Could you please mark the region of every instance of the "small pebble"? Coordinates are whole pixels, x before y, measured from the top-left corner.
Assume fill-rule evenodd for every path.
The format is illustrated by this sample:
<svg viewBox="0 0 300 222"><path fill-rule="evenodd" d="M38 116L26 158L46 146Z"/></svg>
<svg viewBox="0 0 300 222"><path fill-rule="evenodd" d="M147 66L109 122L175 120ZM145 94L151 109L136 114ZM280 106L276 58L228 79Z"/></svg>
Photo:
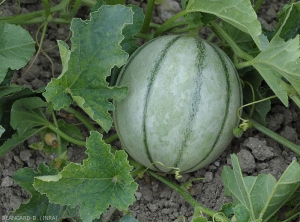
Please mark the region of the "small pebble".
<svg viewBox="0 0 300 222"><path fill-rule="evenodd" d="M24 164L20 157L16 155L13 157L16 162L22 166L24 165Z"/></svg>
<svg viewBox="0 0 300 222"><path fill-rule="evenodd" d="M136 199L139 200L141 199L142 195L142 193L138 192L136 192L135 195Z"/></svg>
<svg viewBox="0 0 300 222"><path fill-rule="evenodd" d="M20 152L20 156L21 160L27 162L25 161L29 161L29 160L32 155L31 151L29 150L23 150Z"/></svg>
<svg viewBox="0 0 300 222"><path fill-rule="evenodd" d="M211 172L206 172L205 174L205 178L204 182L211 182L213 179L213 173Z"/></svg>
<svg viewBox="0 0 300 222"><path fill-rule="evenodd" d="M219 161L215 161L214 164L217 168L218 167L220 166L220 162Z"/></svg>

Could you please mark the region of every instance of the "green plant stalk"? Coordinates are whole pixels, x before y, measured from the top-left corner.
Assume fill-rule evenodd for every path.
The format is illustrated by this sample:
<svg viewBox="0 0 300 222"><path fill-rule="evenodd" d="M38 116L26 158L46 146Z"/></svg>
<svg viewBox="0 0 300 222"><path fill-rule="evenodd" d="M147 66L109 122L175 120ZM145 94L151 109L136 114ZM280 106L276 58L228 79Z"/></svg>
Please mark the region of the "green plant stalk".
<svg viewBox="0 0 300 222"><path fill-rule="evenodd" d="M258 0L255 5L254 8L255 12L257 13L259 10L264 0Z"/></svg>
<svg viewBox="0 0 300 222"><path fill-rule="evenodd" d="M140 164L136 161L130 157L128 157L129 164L135 168L136 169L132 171L131 174L132 177L142 174L144 174L145 173L147 169L142 165Z"/></svg>
<svg viewBox="0 0 300 222"><path fill-rule="evenodd" d="M98 1L90 0L81 0L81 4L86 6L90 7L94 6L97 2Z"/></svg>
<svg viewBox="0 0 300 222"><path fill-rule="evenodd" d="M210 25L212 29L216 34L216 35L220 36L225 39L232 49L236 56L247 61L249 61L253 60L253 57L247 53L240 49L240 48L233 40L220 26L217 22L211 20Z"/></svg>
<svg viewBox="0 0 300 222"><path fill-rule="evenodd" d="M34 58L30 65L29 66L23 74L21 75L22 77L27 74L27 73L31 68L37 58L41 51L42 45L44 39L48 24L48 22L45 22L41 27L43 26L42 36L41 37L37 53L36 53ZM40 27L38 30L39 32Z"/></svg>
<svg viewBox="0 0 300 222"><path fill-rule="evenodd" d="M201 205L184 189L178 185L177 185L166 179L160 176L159 176L154 172L150 170L148 170L149 174L152 176L165 184L180 194L187 202L191 204L194 208L197 207L205 214L215 219L213 220L215 221L230 222L230 220L224 216Z"/></svg>
<svg viewBox="0 0 300 222"><path fill-rule="evenodd" d="M111 143L119 138L118 135L119 134L115 134L105 139L104 142L108 144Z"/></svg>
<svg viewBox="0 0 300 222"><path fill-rule="evenodd" d="M40 23L45 22L45 20L44 16L45 10L41 10L37 11L25 14L7 17L2 18L0 19L0 23L7 22L7 23L20 25L29 24ZM59 4L55 6L50 9L50 13L59 12L59 11L63 11L69 3L71 1L69 0L62 0Z"/></svg>
<svg viewBox="0 0 300 222"><path fill-rule="evenodd" d="M253 64L250 62L242 62L238 63L236 59L234 62L234 64L236 69L243 69L243 68L251 66Z"/></svg>
<svg viewBox="0 0 300 222"><path fill-rule="evenodd" d="M146 171L145 166L144 168L141 164L139 167L135 168L136 169L132 171L131 174L132 177L139 176L139 175L144 173Z"/></svg>
<svg viewBox="0 0 300 222"><path fill-rule="evenodd" d="M287 219L281 222L288 222L292 221L292 218L293 220L296 216L300 216L300 212L298 213L297 213L293 215Z"/></svg>
<svg viewBox="0 0 300 222"><path fill-rule="evenodd" d="M68 13L68 18L72 19L74 17L78 10L81 4L81 0L75 0L75 3L74 1L73 6L69 14Z"/></svg>
<svg viewBox="0 0 300 222"><path fill-rule="evenodd" d="M85 125L86 128L90 131L97 131L93 124L90 123L86 117L82 115L82 114L70 107L66 107L62 109L69 113L75 116L75 118L76 118Z"/></svg>
<svg viewBox="0 0 300 222"><path fill-rule="evenodd" d="M44 8L44 14L45 18L49 18L48 17L50 14L50 8L51 10L50 4L48 0L42 0L42 1L44 5L45 10Z"/></svg>
<svg viewBox="0 0 300 222"><path fill-rule="evenodd" d="M142 27L140 31L142 33L146 33L148 30L152 17L153 10L154 8L154 4L155 0L148 0L147 9L146 7L145 17L143 22Z"/></svg>
<svg viewBox="0 0 300 222"><path fill-rule="evenodd" d="M80 141L69 136L57 128L53 125L49 123L47 126L48 128L63 138L72 143L80 146L86 146L86 142L84 141Z"/></svg>
<svg viewBox="0 0 300 222"><path fill-rule="evenodd" d="M287 147L293 151L298 155L300 156L300 146L297 145L282 137L276 133L263 126L255 121L251 119L251 123L253 127L257 129L259 131L263 133L276 141Z"/></svg>
<svg viewBox="0 0 300 222"><path fill-rule="evenodd" d="M188 10L184 10L180 12L175 15L169 19L164 23L155 31L154 36L155 37L157 37L163 33L164 31L170 29L168 28L173 26L171 25L177 20L185 15L189 13L189 11Z"/></svg>
<svg viewBox="0 0 300 222"><path fill-rule="evenodd" d="M170 33L179 34L188 32L190 29L189 27L183 27L185 28L172 29L171 28Z"/></svg>
<svg viewBox="0 0 300 222"><path fill-rule="evenodd" d="M179 21L177 22L173 22L172 25L171 23L169 27L166 27L168 28L163 31L173 31L179 27L186 26L187 26L187 25L186 21ZM187 28L189 27L184 27Z"/></svg>
<svg viewBox="0 0 300 222"><path fill-rule="evenodd" d="M143 39L150 40L154 37L152 36L154 35L150 34L139 33L141 32L137 33L134 37L136 38L140 38Z"/></svg>

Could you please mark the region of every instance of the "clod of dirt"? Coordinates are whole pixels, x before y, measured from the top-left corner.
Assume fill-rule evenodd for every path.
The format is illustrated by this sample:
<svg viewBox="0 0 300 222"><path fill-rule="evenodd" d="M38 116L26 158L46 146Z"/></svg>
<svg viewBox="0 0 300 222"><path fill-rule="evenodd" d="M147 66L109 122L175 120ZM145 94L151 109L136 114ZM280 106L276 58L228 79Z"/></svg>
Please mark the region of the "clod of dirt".
<svg viewBox="0 0 300 222"><path fill-rule="evenodd" d="M287 125L286 125L280 133L281 136L292 142L297 142L299 141L298 136L298 135L295 129Z"/></svg>
<svg viewBox="0 0 300 222"><path fill-rule="evenodd" d="M247 173L251 173L254 172L255 166L256 166L254 157L253 156L250 151L249 151L245 149L241 149L237 154L239 160L240 166L243 172Z"/></svg>
<svg viewBox="0 0 300 222"><path fill-rule="evenodd" d="M170 18L174 15L181 11L181 8L179 3L175 1L171 0L164 0L157 8L161 19L164 21L168 20Z"/></svg>
<svg viewBox="0 0 300 222"><path fill-rule="evenodd" d="M266 141L260 140L256 138L252 137L247 138L243 144L246 147L250 148L252 152L252 153L256 159L262 161L273 158L275 156L273 148L268 146L267 145Z"/></svg>
<svg viewBox="0 0 300 222"><path fill-rule="evenodd" d="M11 177L7 176L6 177L2 179L1 186L4 187L9 187L13 185L13 179Z"/></svg>

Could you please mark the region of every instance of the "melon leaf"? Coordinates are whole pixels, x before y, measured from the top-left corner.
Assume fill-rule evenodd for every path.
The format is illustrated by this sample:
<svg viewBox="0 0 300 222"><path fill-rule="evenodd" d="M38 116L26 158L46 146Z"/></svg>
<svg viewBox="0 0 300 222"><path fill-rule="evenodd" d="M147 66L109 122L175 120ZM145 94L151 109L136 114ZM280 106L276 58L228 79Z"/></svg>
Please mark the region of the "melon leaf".
<svg viewBox="0 0 300 222"><path fill-rule="evenodd" d="M14 148L18 145L26 140L37 133L43 129L43 127L39 128L34 128L27 130L21 135L17 133L13 134L10 138L1 138L0 142L4 141L2 145L1 143L0 150L0 157L4 155L9 151Z"/></svg>
<svg viewBox="0 0 300 222"><path fill-rule="evenodd" d="M28 98L23 98L19 100L16 101L13 105L11 111L11 125L16 131L17 129L18 134L22 135L28 130L38 126L48 125L49 123L48 121L40 109L42 107L47 107L48 103L44 102L41 98L37 97L30 97Z"/></svg>
<svg viewBox="0 0 300 222"><path fill-rule="evenodd" d="M192 12L197 11L213 14L244 32L250 34L259 49L263 50L267 42L267 38L262 35L262 31L261 26L258 20L257 21L257 16L249 0L236 0L218 1L220 0L212 1L204 1L190 0L187 6L187 10Z"/></svg>
<svg viewBox="0 0 300 222"><path fill-rule="evenodd" d="M34 178L38 176L47 175L55 175L59 173L55 168L50 168L43 163L38 166L38 171L36 172L30 168L22 168L17 171L16 172L13 177L14 181L18 184L24 189L30 192L31 196L30 200L22 204L16 211L12 212L9 216L22 216L26 215L30 220L39 221L43 221L43 218L47 218L47 221L51 221L54 222L62 218L67 218L65 217L76 219L76 221L81 221L78 220L76 208L72 209L68 206L60 206L59 204L49 203L47 196L36 191L33 186Z"/></svg>
<svg viewBox="0 0 300 222"><path fill-rule="evenodd" d="M114 206L120 210L128 209L126 208L135 201L134 194L137 188L137 186L130 174L130 170L132 169L127 160L127 154L123 151L116 151L114 155L110 151L110 145L108 145L103 142L101 134L97 132L91 132L91 136L87 140L87 150L88 158L84 160L82 165L71 163L62 170L58 177L37 177L34 183L34 186L39 192L44 193L49 197L50 202L60 203L60 205L70 205L72 208L80 204L80 217L85 221L91 221L104 213L109 206ZM66 193L68 193L68 197L66 198Z"/></svg>
<svg viewBox="0 0 300 222"><path fill-rule="evenodd" d="M120 100L126 96L127 90L125 87L115 88L108 87L106 79L110 74L110 70L115 66L121 67L128 59L128 54L122 50L120 44L124 37L121 32L127 24L132 24L133 16L132 8L119 5L111 6L103 5L98 11L91 13L89 21L84 21L76 18L72 20L71 29L73 31L72 46L70 54L67 51L66 45L60 44L60 50L64 67L62 75L57 79L53 79L46 88L44 95L47 100L53 102L55 111L68 106L74 101L94 120L104 128L105 132L109 130L112 124L112 120L108 112L114 109L113 104L107 100L112 99ZM67 56L67 58L62 57Z"/></svg>
<svg viewBox="0 0 300 222"><path fill-rule="evenodd" d="M279 98L285 106L288 106L288 93L286 89L282 83L282 78L286 79L295 89L300 94L300 61L299 34L294 39L290 39L286 41L280 37L281 32L289 20L289 15L291 15L294 8L290 6L288 14L285 18L285 20L279 30L270 42L265 50L263 51L251 61L250 60L250 65L253 65L259 72L270 87Z"/></svg>
<svg viewBox="0 0 300 222"><path fill-rule="evenodd" d="M251 221L261 220L264 221L268 221L289 199L300 185L300 166L297 162L293 161L286 170L278 181L270 174L261 174L255 177L251 176L243 177L238 161L237 155L231 155L233 170L226 166L225 166L222 174L222 178L225 188L226 195L232 196L236 207L243 204L244 208L240 206L234 210L240 216L245 214L245 210L249 211Z"/></svg>
<svg viewBox="0 0 300 222"><path fill-rule="evenodd" d="M285 5L282 10L283 10L278 19L279 21L277 24L273 35L275 35L276 34L279 29L280 31L280 32L279 36L286 41L294 38L298 35L299 31L298 21L300 20L300 15L299 10L300 4L298 1L297 3L289 5Z"/></svg>
<svg viewBox="0 0 300 222"><path fill-rule="evenodd" d="M22 27L11 24L6 23L2 23L0 26L0 83L3 81L9 68L13 70L19 69L26 65L32 56L35 51L35 43L30 34L24 29Z"/></svg>
<svg viewBox="0 0 300 222"><path fill-rule="evenodd" d="M256 70L252 69L252 70L248 72L243 75L243 81L246 82L250 83L252 86L254 91L255 101L258 101L268 96L262 95L260 91L261 89L261 84L263 80L261 76ZM267 100L254 104L254 110L252 118L256 121L263 125L267 125L266 118L266 117L268 113L271 109L271 100ZM243 99L244 99L246 103L250 103L254 102L253 99L253 94L252 90L248 84L245 84L244 88L243 89ZM251 108L252 110L252 105L251 105L244 108L247 112L249 115Z"/></svg>
<svg viewBox="0 0 300 222"><path fill-rule="evenodd" d="M253 52L258 51L254 41L253 40L250 35L244 32L232 25L227 22L223 21L222 23L222 27L226 32L239 47L246 52L250 53Z"/></svg>

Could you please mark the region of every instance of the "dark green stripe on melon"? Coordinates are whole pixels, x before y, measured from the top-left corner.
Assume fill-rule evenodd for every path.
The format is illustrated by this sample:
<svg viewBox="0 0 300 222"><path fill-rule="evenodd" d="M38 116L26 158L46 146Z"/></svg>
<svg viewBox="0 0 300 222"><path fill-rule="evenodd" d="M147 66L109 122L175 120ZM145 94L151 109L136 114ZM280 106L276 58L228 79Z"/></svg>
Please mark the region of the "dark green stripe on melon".
<svg viewBox="0 0 300 222"><path fill-rule="evenodd" d="M126 72L127 67L130 66L131 62L137 57L135 56L139 56L140 51L142 50L149 44L153 41L157 40L158 39L162 37L157 37L159 38L153 39L144 44L143 47L139 47L129 58L127 62L123 67L122 70L119 75L116 83L117 87L122 82L124 75ZM121 134L118 134L119 138L122 143L123 146L125 146L125 151L126 149L126 144L121 141L124 141ZM145 151L149 159L149 148L145 146ZM115 126L117 130L119 128L118 123L118 121L115 121ZM118 109L118 103L114 103L115 109ZM117 114L117 112L115 112L114 115L115 115L115 119L118 119ZM142 133L145 135L145 132ZM158 168L156 167L155 167L156 169ZM151 162L153 162L152 160Z"/></svg>
<svg viewBox="0 0 300 222"><path fill-rule="evenodd" d="M198 39L195 38L198 53L196 58L197 64L196 64L198 71L196 78L194 80L196 85L194 89L194 91L192 95L192 103L190 109L191 110L188 110L189 114L187 122L187 126L185 131L184 134L184 139L181 144L180 149L175 162L174 165L177 168L182 161L183 154L187 147L187 142L189 141L190 135L191 134L196 114L198 113L199 107L201 100L201 88L203 80L202 81L203 74L203 70L205 67L205 58L204 53L205 47L202 41Z"/></svg>
<svg viewBox="0 0 300 222"><path fill-rule="evenodd" d="M225 81L226 87L226 93L225 91L226 97L226 106L224 112L223 121L219 123L221 124L219 132L217 132L217 136L210 150L205 156L201 158L197 164L195 164L195 166L185 171L191 171L207 159L214 150L216 146L217 142L218 143L225 126L226 122L228 118L229 108L231 93L232 89L231 88L230 80L230 76L226 62L223 57L224 57L216 47L211 44L209 44L214 50L220 60L224 71L226 82Z"/></svg>
<svg viewBox="0 0 300 222"><path fill-rule="evenodd" d="M143 137L144 146L146 150L145 151L149 160L158 171L159 169L156 165L149 150L147 135L147 129L146 122L148 106L150 98L152 91L152 87L156 77L162 64L162 62L164 58L168 52L169 48L177 41L182 37L178 36L169 41L156 59L152 70L151 71L148 82L147 87L146 93L144 101L145 101L143 112L143 119L142 123Z"/></svg>

